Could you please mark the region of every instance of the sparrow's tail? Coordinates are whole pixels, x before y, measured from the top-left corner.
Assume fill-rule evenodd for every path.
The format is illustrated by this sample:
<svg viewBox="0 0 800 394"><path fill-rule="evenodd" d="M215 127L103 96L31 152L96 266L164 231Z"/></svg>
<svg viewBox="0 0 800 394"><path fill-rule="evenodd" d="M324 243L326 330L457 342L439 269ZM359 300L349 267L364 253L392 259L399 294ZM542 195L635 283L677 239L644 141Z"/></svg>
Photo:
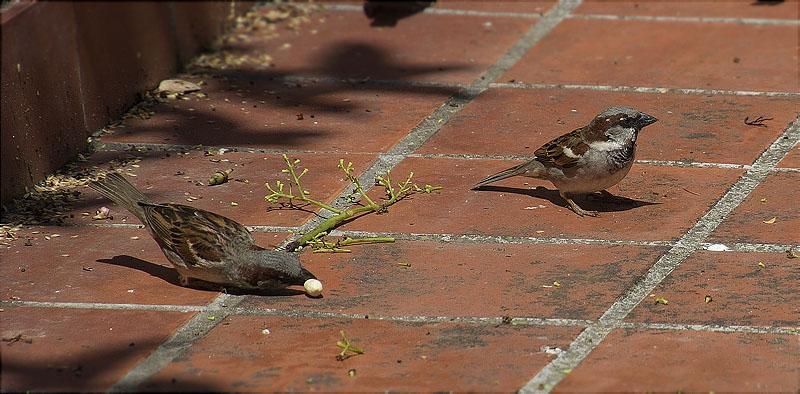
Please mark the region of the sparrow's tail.
<svg viewBox="0 0 800 394"><path fill-rule="evenodd" d="M502 171L492 175L483 180L477 184L472 188L474 190L494 182L511 177L524 174L529 171L530 162L526 162L519 165Z"/></svg>
<svg viewBox="0 0 800 394"><path fill-rule="evenodd" d="M145 224L145 213L143 208L138 204L141 202L148 203L151 201L119 173L113 172L106 175L104 179L91 182L89 186L135 215Z"/></svg>

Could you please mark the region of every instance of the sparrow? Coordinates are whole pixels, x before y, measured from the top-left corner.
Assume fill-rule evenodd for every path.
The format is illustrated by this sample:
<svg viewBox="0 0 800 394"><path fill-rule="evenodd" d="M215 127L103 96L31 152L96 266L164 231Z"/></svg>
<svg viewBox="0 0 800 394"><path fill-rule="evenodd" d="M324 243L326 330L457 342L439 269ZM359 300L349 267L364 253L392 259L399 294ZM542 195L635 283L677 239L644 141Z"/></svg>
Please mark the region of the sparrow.
<svg viewBox="0 0 800 394"><path fill-rule="evenodd" d="M298 257L288 252L269 250L259 247L251 233L240 223L215 213L185 205L168 203L153 203L119 173L109 173L105 178L91 182L89 186L135 215L144 225L178 273L181 286L188 286L195 280L246 290L271 291L279 290L291 285L303 285L307 279L317 279L312 273L302 267Z"/></svg>
<svg viewBox="0 0 800 394"><path fill-rule="evenodd" d="M556 138L540 147L534 152L535 158L527 162L492 175L477 184L473 189L513 176L523 176L548 180L558 189L560 195L579 216L599 216L597 212L581 209L570 196L576 194L587 194L599 191L606 196L612 195L605 190L621 181L628 173L634 161L638 133L643 128L658 120L654 117L629 107L612 107L600 113L587 125Z"/></svg>
<svg viewBox="0 0 800 394"><path fill-rule="evenodd" d="M373 20L371 24L372 27L394 27L400 19L405 18L424 11L428 7L432 5L436 0L425 1L371 0L365 0L363 8L364 13L368 18Z"/></svg>

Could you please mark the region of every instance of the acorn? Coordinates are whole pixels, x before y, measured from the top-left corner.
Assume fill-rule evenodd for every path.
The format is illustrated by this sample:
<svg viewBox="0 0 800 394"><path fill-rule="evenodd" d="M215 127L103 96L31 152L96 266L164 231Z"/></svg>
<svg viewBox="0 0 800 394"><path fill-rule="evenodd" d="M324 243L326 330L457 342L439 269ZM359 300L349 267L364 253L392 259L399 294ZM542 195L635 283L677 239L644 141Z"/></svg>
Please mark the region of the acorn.
<svg viewBox="0 0 800 394"><path fill-rule="evenodd" d="M228 169L215 172L208 181L208 186L218 185L224 183L228 181L228 176L234 169Z"/></svg>

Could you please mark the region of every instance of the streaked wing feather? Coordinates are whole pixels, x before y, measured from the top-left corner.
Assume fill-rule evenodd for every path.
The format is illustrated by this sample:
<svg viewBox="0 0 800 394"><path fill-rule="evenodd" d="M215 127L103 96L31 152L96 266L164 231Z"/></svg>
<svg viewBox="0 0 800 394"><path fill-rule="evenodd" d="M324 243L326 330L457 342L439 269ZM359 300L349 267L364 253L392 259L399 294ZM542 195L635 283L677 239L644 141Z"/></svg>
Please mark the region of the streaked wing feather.
<svg viewBox="0 0 800 394"><path fill-rule="evenodd" d="M225 260L224 251L233 249L235 244L248 247L256 242L244 226L223 216L210 212L179 204L149 204L145 206L148 218L154 233L164 246L174 251L189 265L215 266Z"/></svg>
<svg viewBox="0 0 800 394"><path fill-rule="evenodd" d="M577 164L579 159L590 147L584 142L580 135L580 128L569 133L556 138L537 149L534 153L537 158L537 160L547 165L555 165L564 168L569 168ZM570 154L565 150L568 149Z"/></svg>

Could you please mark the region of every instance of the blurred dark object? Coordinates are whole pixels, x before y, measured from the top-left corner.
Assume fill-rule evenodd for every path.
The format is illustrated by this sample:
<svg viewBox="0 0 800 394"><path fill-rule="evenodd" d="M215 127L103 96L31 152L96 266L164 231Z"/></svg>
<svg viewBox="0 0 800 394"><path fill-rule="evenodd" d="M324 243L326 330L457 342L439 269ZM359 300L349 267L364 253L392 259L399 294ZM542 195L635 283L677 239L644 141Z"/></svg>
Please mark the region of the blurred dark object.
<svg viewBox="0 0 800 394"><path fill-rule="evenodd" d="M398 20L415 14L421 12L426 8L433 4L436 0L430 1L374 1L366 0L364 6L364 13L368 18L373 20L370 26L395 26Z"/></svg>
<svg viewBox="0 0 800 394"><path fill-rule="evenodd" d="M751 5L756 6L774 6L780 4L784 2L784 0L756 0L755 2L751 3Z"/></svg>

